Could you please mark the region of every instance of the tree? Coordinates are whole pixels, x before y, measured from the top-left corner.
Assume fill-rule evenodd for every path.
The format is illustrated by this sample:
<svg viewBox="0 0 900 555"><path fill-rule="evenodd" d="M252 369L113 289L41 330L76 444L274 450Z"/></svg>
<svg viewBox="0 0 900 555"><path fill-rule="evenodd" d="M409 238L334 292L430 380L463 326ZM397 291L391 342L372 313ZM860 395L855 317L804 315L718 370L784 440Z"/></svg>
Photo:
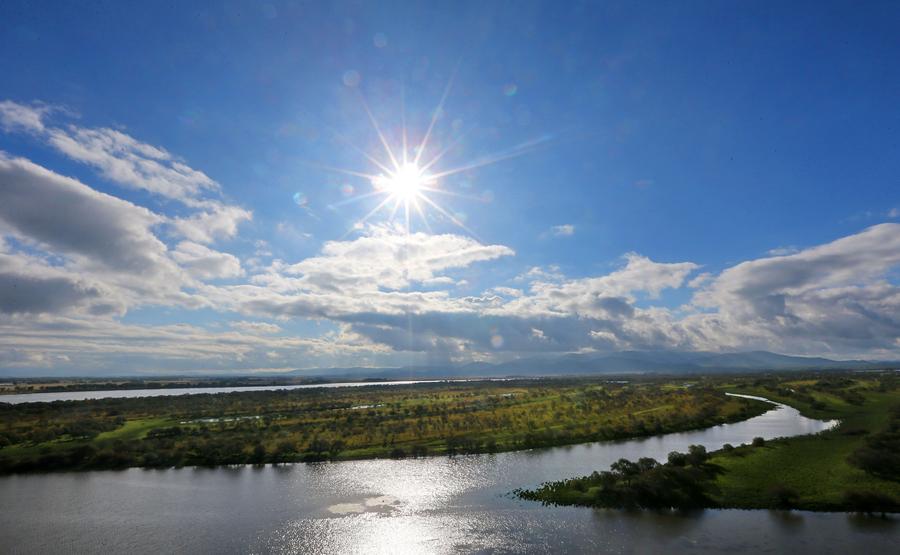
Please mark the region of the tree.
<svg viewBox="0 0 900 555"><path fill-rule="evenodd" d="M670 465L677 467L684 467L687 463L687 455L676 451L673 451L668 454L667 460Z"/></svg>
<svg viewBox="0 0 900 555"><path fill-rule="evenodd" d="M640 468L638 464L623 458L610 465L611 470L619 475L625 481L626 485L630 485L632 479L640 474Z"/></svg>
<svg viewBox="0 0 900 555"><path fill-rule="evenodd" d="M293 443L287 440L282 440L276 444L274 455L277 461L282 461L286 459L295 452L295 447Z"/></svg>
<svg viewBox="0 0 900 555"><path fill-rule="evenodd" d="M264 462L266 453L265 447L261 443L257 443L253 448L251 455L250 462L257 464L260 464Z"/></svg>
<svg viewBox="0 0 900 555"><path fill-rule="evenodd" d="M687 455L687 463L692 466L699 466L706 462L708 458L708 454L706 448L701 445L689 445L689 451Z"/></svg>

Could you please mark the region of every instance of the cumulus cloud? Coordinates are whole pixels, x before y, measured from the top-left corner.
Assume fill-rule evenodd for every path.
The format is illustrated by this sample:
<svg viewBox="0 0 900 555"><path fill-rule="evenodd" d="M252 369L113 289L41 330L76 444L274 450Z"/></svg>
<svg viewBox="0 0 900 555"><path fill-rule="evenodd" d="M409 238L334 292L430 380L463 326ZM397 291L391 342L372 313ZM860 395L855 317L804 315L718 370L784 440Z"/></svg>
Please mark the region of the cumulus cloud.
<svg viewBox="0 0 900 555"><path fill-rule="evenodd" d="M165 222L165 218L145 208L91 188L77 180L57 174L30 161L0 153L0 231L15 243L4 242L0 264L5 292L0 311L11 313L55 313L72 311L96 315L121 315L130 307L150 304L192 307L207 306L208 302L187 288L197 288L198 280L238 277L243 273L239 260L234 256L185 240L171 250L154 234L154 229Z"/></svg>
<svg viewBox="0 0 900 555"><path fill-rule="evenodd" d="M32 240L54 251L82 259L87 265L101 265L121 271L138 273L155 272L166 263L166 247L150 231L151 227L161 222L162 218L146 209L95 190L73 179L62 176L22 158L10 158L0 153L0 221L13 233L25 240Z"/></svg>
<svg viewBox="0 0 900 555"><path fill-rule="evenodd" d="M698 281L689 279L698 266L689 262L658 262L631 252L623 258L622 266L602 276L568 278L557 272L555 281L544 281L545 271L533 271L526 290L499 286L477 296L453 296L449 290L423 291L414 287L445 277L446 272L512 255L508 249L459 236L395 235L374 228L369 236L324 245L319 254L293 264L278 261L240 285L202 285L199 291L213 308L271 319L312 319L330 322L339 327L316 338L283 337L280 326L256 319L230 323L231 331L216 333L188 326L139 328L110 323L85 329L80 322L49 328L16 326L19 357L54 342L46 356L66 356L83 362L97 356L113 342L134 343L136 351L178 369L193 364L208 368L261 368L303 357L304 361L346 360L355 365L390 360L393 352L421 353L431 361L489 360L496 354L603 351L627 349L734 349L757 348L815 353L896 352L900 293L884 276L900 263L900 224L887 224L792 255L748 261ZM682 309L651 305L667 290L685 287L689 283L697 289L689 306ZM187 242L175 249L203 260L207 247ZM79 352L75 345L74 335L90 338L87 349ZM107 355L115 359L122 347L117 343ZM332 287L328 279L355 278ZM853 270L865 264L867 271Z"/></svg>
<svg viewBox="0 0 900 555"><path fill-rule="evenodd" d="M557 269L532 268L518 278L529 283L526 290L497 286L479 296L455 297L448 292L407 290L411 284L437 279L448 264L420 265L424 259L413 258L406 270L393 269L396 251L365 248L370 237L326 246L323 254L294 265L272 266L269 276L256 276L254 285L229 288L226 295L235 301L234 309L276 317L322 318L342 322L372 341L400 350L438 351L464 358L478 352L579 351L585 349L732 349L763 348L798 353L896 352L900 331L897 319L900 297L896 287L884 278L900 263L900 233L897 224L884 224L824 245L783 256L744 262L715 275L708 272L689 279L699 266L691 262L662 263L634 253L625 254L623 266L603 276L568 279ZM486 254L459 258L461 265L492 258L503 250L443 237L445 247ZM681 308L653 305L666 289L695 288L691 303ZM355 278L334 288L327 284L343 276ZM436 260L455 259L454 255L436 250ZM345 295L345 291L365 291L364 296ZM390 246L397 239L377 238ZM418 241L430 241L435 238L423 235Z"/></svg>
<svg viewBox="0 0 900 555"><path fill-rule="evenodd" d="M234 237L239 224L252 218L252 212L239 207L225 204L208 196L222 191L220 185L203 172L189 166L163 148L144 143L121 131L108 128L86 128L75 125L57 126L48 124L46 120L56 109L40 104L25 105L6 100L0 103L0 125L6 132L25 132L39 139L71 159L91 166L107 179L120 185L178 201L198 212L170 221L173 230L186 238L196 242L211 243L218 239Z"/></svg>
<svg viewBox="0 0 900 555"><path fill-rule="evenodd" d="M7 313L55 313L101 297L101 293L96 287L62 276L45 276L0 272L0 312Z"/></svg>
<svg viewBox="0 0 900 555"><path fill-rule="evenodd" d="M887 223L871 227L859 233L789 255L744 262L724 271L695 295L692 304L715 314L698 315L686 321L686 327L704 336L710 335L722 344L740 344L740 337L772 347L798 352L885 352L897 349L900 336L900 291L888 278L890 271L900 265L900 224Z"/></svg>
<svg viewBox="0 0 900 555"><path fill-rule="evenodd" d="M229 239L234 237L237 233L240 222L252 220L252 212L241 207L214 202L207 202L204 210L187 217L173 218L170 222L177 234L195 242L210 244L220 239Z"/></svg>
<svg viewBox="0 0 900 555"><path fill-rule="evenodd" d="M285 268L283 273L298 277L290 281L291 287L320 292L352 292L403 289L414 283L447 284L435 274L449 269L465 267L475 263L513 255L512 249L501 245L482 245L473 239L452 234L434 235L422 233L400 234L377 228L371 234L351 241L329 241L324 244L320 256L309 258Z"/></svg>
<svg viewBox="0 0 900 555"><path fill-rule="evenodd" d="M604 276L548 282L543 280L533 281L530 288L530 295L513 300L510 305L518 310L543 314L571 314L577 316L591 316L617 314L627 310L637 292L655 299L664 289L681 287L688 275L699 266L691 262L671 263L659 263L634 253L625 254L625 267Z"/></svg>
<svg viewBox="0 0 900 555"><path fill-rule="evenodd" d="M230 254L213 250L203 245L187 241L183 241L178 244L172 254L173 259L191 275L196 278L202 280L239 277L244 273L237 257Z"/></svg>
<svg viewBox="0 0 900 555"><path fill-rule="evenodd" d="M663 289L679 287L696 265L689 263L658 263L634 254L626 255L624 268L598 278L566 279L559 273L557 281L543 281L547 271L533 268L528 292L501 286L478 296L455 297L445 290L430 291L412 290L413 285L441 283L441 272L513 254L510 249L497 245L483 245L472 239L455 235L393 234L378 229L370 236L324 246L321 254L293 265L274 263L266 273L251 277L251 284L205 289L205 294L239 312L277 318L315 318L341 322L373 342L388 345L397 350L416 350L447 353L448 358L470 356L472 352L505 350L512 352L544 349L573 350L596 341L598 330L622 337L622 343L646 345L665 335L646 331L655 315L634 305L638 297L656 297Z"/></svg>

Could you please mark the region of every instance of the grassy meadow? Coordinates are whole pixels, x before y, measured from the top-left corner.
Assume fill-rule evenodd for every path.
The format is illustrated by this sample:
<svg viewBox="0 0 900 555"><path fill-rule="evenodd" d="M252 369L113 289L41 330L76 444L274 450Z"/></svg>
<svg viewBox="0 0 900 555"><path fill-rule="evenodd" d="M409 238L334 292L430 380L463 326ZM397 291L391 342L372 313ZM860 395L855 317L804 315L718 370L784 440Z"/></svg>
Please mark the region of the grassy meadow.
<svg viewBox="0 0 900 555"><path fill-rule="evenodd" d="M723 469L714 483L720 491L712 497L718 506L748 508L772 507L774 493L787 491L793 494L791 507L814 510L839 510L845 507L845 494L851 491L876 492L893 497L900 502L900 482L883 478L865 471L851 462L852 455L863 446L872 435L883 431L891 425L891 409L900 405L900 393L892 379L880 380L851 376L817 380L788 380L741 388L739 392L759 395L794 406L807 416L823 419L840 419L840 424L836 429L813 436L802 436L771 441L760 447L742 446L729 451L718 451L710 461Z"/></svg>

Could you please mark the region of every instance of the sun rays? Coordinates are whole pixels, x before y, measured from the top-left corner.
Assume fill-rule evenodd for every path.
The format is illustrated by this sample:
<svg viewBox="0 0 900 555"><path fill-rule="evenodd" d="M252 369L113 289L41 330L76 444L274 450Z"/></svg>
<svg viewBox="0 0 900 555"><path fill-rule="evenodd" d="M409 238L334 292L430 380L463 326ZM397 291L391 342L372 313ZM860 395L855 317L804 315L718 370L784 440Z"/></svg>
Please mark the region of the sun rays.
<svg viewBox="0 0 900 555"><path fill-rule="evenodd" d="M464 223L462 218L433 198L440 195L484 202L483 197L447 190L444 181L448 178L527 153L548 140L546 136L516 146L501 152L477 158L454 167L439 170L438 165L471 131L459 132L428 158L429 146L455 79L451 76L418 144L410 145L405 112L405 96L401 93L400 145L393 144L383 130L361 92L359 96L364 110L383 150L380 155L360 148L342 134L334 133L339 140L363 156L370 164L375 173L346 168L318 165L321 169L340 173L367 180L371 190L339 203L335 206L372 198L377 199L375 206L353 224L348 233L361 228L375 216L384 214L391 223L401 216L405 232L409 235L414 215L431 232L429 217L444 218L477 239L477 234Z"/></svg>

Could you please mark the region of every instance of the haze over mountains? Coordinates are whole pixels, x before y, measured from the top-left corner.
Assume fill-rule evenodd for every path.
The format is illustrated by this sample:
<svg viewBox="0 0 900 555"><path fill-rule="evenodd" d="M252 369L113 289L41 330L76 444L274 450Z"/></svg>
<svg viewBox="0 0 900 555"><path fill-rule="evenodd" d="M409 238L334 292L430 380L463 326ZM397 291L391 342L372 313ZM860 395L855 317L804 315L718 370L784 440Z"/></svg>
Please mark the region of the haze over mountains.
<svg viewBox="0 0 900 555"><path fill-rule="evenodd" d="M60 372L51 370L39 373L10 369L0 369L0 377L18 378L27 377L141 377L176 376L231 377L245 376L267 377L318 378L346 380L385 379L431 379L446 378L570 376L630 374L648 373L653 374L731 373L744 372L798 370L839 370L900 369L900 361L888 360L835 360L826 358L783 355L766 351L732 352L728 353L671 351L622 351L610 353L584 353L540 356L518 359L501 363L475 362L460 364L413 365L398 367L378 367L366 366L344 367L302 368L285 372L174 372L94 370Z"/></svg>
<svg viewBox="0 0 900 555"><path fill-rule="evenodd" d="M623 351L614 353L589 353L527 358L496 364L480 362L457 365L444 365L391 368L369 368L365 367L310 369L292 371L290 375L369 378L486 377L577 375L634 373L693 373L795 370L867 369L900 367L899 361L834 360L818 357L804 357L783 355L764 351L737 352L733 353L658 351Z"/></svg>

